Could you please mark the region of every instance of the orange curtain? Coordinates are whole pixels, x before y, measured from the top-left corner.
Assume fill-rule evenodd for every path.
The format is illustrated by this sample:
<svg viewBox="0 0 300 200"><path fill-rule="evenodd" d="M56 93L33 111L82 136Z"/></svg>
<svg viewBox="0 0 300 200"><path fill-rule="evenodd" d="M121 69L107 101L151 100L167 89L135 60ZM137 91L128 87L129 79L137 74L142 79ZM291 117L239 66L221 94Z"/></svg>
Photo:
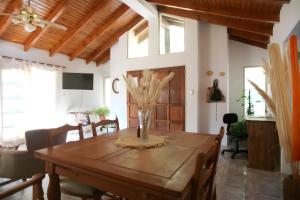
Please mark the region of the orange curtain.
<svg viewBox="0 0 300 200"><path fill-rule="evenodd" d="M299 64L298 57L297 42L297 38L294 34L290 39L290 50L291 62L292 92L293 109L292 110L292 138L291 136L292 142L292 160L295 161L300 161L300 77Z"/></svg>

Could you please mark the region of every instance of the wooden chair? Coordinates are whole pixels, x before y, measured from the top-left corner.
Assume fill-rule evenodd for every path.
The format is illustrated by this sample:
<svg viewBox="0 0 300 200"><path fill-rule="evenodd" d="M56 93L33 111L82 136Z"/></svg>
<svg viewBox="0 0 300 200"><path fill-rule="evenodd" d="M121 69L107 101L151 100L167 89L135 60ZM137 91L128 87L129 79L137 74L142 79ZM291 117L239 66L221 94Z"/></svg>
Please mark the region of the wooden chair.
<svg viewBox="0 0 300 200"><path fill-rule="evenodd" d="M0 152L0 177L8 178L9 180L0 184L2 186L19 180L23 180L23 182L16 183L16 184L7 190L1 191L0 195L0 199L4 198L24 189L28 187L33 186L33 199L44 199L43 196L44 195L42 185L42 181L44 177L45 171L45 166L44 161L39 160L34 157L34 151L39 149L48 147L48 137L49 129L39 129L37 130L31 130L25 132L25 137L26 141L27 151L11 150L5 150Z"/></svg>
<svg viewBox="0 0 300 200"><path fill-rule="evenodd" d="M93 122L92 123L92 129L93 137L96 137L97 135L97 127L100 127L110 125L115 125L115 130L116 132L120 130L119 127L119 122L117 116L115 120L104 119L106 120L101 120L98 122L97 123Z"/></svg>
<svg viewBox="0 0 300 200"><path fill-rule="evenodd" d="M209 150L206 154L202 153L200 153L197 157L196 167L195 170L192 183L192 190L191 199L194 200L210 200L212 197L211 191L212 191L211 187L213 183L215 174L214 169L215 171L216 156L218 148L216 144L214 144Z"/></svg>
<svg viewBox="0 0 300 200"><path fill-rule="evenodd" d="M73 180L68 178L69 177L61 177L60 180L60 184L61 192L69 195L79 197L83 199L91 199L100 200L102 195L105 193L93 187ZM49 144L51 148L52 146L62 144L65 143L60 141L66 141L66 138L69 131L78 130L79 132L79 136L80 140L84 140L82 125L78 123L78 126L72 126L67 124L65 125L52 130L49 135Z"/></svg>
<svg viewBox="0 0 300 200"><path fill-rule="evenodd" d="M211 199L216 199L216 185L214 179L215 174L216 176L218 162L220 153L222 140L224 135L224 127L222 127L220 128L220 132L217 136L215 140L216 144L216 149L217 147L214 161L213 172L214 176L212 178L213 180L211 181L210 192L209 192L211 196Z"/></svg>
<svg viewBox="0 0 300 200"><path fill-rule="evenodd" d="M27 180L8 189L1 191L0 192L0 199L3 199L10 196L14 194L31 186L33 186L37 184L41 184L42 181L45 176L43 173L41 173L33 175L31 179ZM35 193L37 192L34 187L33 192L33 199L40 199L40 200L44 199L42 193Z"/></svg>

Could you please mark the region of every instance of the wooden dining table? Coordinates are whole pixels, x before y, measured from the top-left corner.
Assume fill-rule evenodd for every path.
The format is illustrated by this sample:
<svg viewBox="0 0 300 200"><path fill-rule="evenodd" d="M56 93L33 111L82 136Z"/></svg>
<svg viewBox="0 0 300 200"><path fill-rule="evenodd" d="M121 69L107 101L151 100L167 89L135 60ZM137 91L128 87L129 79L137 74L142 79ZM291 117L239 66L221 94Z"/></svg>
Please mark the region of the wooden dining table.
<svg viewBox="0 0 300 200"><path fill-rule="evenodd" d="M196 156L201 152L206 153L216 140L214 135L199 133L151 131L152 134L162 135L166 136L168 142L165 146L144 149L126 148L119 147L115 143L120 134L136 134L136 129L125 129L116 134L106 134L91 138L36 151L35 156L40 159L45 160L46 164L46 171L49 175L50 180L47 195L49 200L56 199L60 199L60 195L59 176L65 176L77 181L93 186L102 191L106 191L126 198L130 200L157 200L161 199L176 200L180 200L189 199L192 183L192 179L196 164Z"/></svg>

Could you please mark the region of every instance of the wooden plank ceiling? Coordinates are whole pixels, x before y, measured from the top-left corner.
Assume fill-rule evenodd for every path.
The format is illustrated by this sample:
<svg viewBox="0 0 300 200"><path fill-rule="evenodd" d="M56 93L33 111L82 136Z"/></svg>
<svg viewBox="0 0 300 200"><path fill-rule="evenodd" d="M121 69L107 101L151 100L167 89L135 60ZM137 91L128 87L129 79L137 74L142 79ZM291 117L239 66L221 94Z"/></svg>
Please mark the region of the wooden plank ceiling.
<svg viewBox="0 0 300 200"><path fill-rule="evenodd" d="M270 37L273 32L273 27L275 23L279 22L280 11L283 5L290 2L290 0L147 0L147 1L156 5L159 12L194 19L208 23L226 26L229 37L229 39L264 48L266 48L270 41Z"/></svg>
<svg viewBox="0 0 300 200"><path fill-rule="evenodd" d="M24 26L11 23L11 17L7 16L0 16L0 39L18 43L24 45L24 50L27 51L33 47L49 51L50 56L60 53L70 56L70 60L77 58L85 59L87 63L95 62L99 65L110 59L110 47L118 40L120 36L142 20L142 17L136 13L125 4L118 0L31 0L31 5L41 17L43 19L63 25L67 27L67 31L48 26L43 29L38 28L36 32L30 33L24 31ZM0 0L0 12L15 13L23 6L20 0Z"/></svg>

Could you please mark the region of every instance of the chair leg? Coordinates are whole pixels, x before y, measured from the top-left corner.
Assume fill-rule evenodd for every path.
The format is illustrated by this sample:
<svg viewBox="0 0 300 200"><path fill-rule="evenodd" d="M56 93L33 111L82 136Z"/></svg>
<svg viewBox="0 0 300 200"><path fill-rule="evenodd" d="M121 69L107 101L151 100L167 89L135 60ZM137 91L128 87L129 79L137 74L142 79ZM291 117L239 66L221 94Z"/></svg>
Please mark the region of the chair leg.
<svg viewBox="0 0 300 200"><path fill-rule="evenodd" d="M222 150L221 154L224 155L225 152L234 152L234 150L232 149L226 149Z"/></svg>
<svg viewBox="0 0 300 200"><path fill-rule="evenodd" d="M236 154L240 153L239 152L239 140L237 137L235 140L235 149L231 157L233 160L235 158Z"/></svg>
<svg viewBox="0 0 300 200"><path fill-rule="evenodd" d="M42 186L42 180L37 183L33 185L33 193L32 197L33 195L33 200L38 200L36 199L40 200L44 200L44 194Z"/></svg>

